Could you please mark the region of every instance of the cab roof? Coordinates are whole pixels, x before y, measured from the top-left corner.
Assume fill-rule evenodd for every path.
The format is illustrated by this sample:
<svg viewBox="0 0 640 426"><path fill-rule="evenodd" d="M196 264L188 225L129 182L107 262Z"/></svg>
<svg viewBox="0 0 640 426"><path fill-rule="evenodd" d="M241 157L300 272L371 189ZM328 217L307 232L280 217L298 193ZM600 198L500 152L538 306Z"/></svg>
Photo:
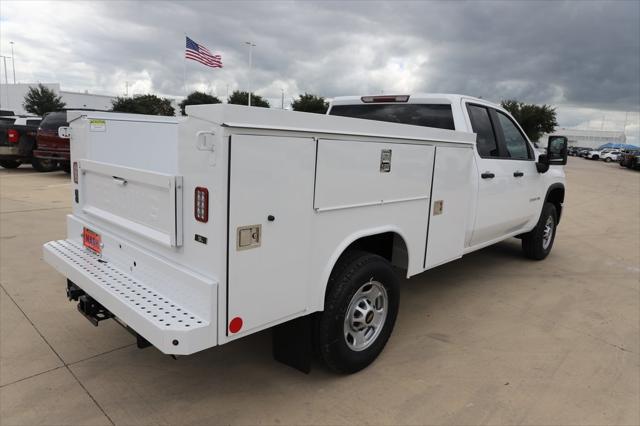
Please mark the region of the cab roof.
<svg viewBox="0 0 640 426"><path fill-rule="evenodd" d="M358 96L342 96L333 98L330 106L337 105L379 104L384 103L433 104L459 104L462 99L470 100L501 109L500 105L494 103L483 99L465 95L457 94L429 93L417 93L413 94L378 94ZM396 97L398 100L391 99Z"/></svg>

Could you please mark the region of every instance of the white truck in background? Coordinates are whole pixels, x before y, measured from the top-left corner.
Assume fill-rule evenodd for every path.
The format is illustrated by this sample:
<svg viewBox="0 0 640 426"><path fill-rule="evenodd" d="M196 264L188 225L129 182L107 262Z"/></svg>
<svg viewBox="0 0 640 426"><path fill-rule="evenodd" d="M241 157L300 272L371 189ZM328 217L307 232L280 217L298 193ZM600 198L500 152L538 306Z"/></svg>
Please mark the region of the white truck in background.
<svg viewBox="0 0 640 426"><path fill-rule="evenodd" d="M409 277L510 237L521 237L525 256L543 260L551 250L562 211L565 189L566 137L551 137L547 156L538 154L513 118L498 105L461 95L349 96L335 99L326 115L228 105L188 106L186 118L81 111L68 113L71 147L73 211L67 218L68 238L44 244L44 259L67 278L67 295L92 323L114 318L137 337L139 346L153 345L166 354L186 355L229 342L273 326L274 358L307 372L314 352L334 371L352 373L369 365L380 354L392 331L399 306L399 268Z"/></svg>

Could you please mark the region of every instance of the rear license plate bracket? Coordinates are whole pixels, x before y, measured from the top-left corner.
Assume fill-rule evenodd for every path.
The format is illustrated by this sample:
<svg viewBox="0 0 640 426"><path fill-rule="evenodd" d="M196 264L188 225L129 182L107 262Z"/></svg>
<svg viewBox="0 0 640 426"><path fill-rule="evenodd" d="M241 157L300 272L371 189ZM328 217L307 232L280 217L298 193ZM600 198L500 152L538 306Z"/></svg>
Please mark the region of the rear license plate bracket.
<svg viewBox="0 0 640 426"><path fill-rule="evenodd" d="M100 255L102 250L102 246L101 235L85 227L82 234L83 238L83 245L90 250L96 254Z"/></svg>

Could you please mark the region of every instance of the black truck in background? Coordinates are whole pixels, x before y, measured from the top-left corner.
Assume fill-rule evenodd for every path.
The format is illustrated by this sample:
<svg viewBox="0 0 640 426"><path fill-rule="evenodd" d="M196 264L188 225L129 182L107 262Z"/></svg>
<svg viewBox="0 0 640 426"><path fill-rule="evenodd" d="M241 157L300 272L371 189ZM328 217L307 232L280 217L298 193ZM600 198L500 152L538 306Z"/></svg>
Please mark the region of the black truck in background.
<svg viewBox="0 0 640 426"><path fill-rule="evenodd" d="M33 151L36 145L36 137L39 126L42 119L36 116L28 116L16 115L11 111L0 111L0 165L4 168L10 169L19 167L22 163L32 163L33 157ZM35 163L34 168L38 169Z"/></svg>

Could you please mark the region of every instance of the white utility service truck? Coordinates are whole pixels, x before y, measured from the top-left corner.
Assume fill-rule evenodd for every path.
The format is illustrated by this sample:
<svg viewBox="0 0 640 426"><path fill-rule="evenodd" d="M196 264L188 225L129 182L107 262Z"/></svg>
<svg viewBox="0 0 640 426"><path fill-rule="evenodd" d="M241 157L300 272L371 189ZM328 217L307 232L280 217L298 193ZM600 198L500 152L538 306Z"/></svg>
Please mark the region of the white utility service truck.
<svg viewBox="0 0 640 426"><path fill-rule="evenodd" d="M68 238L44 244L44 259L67 278L67 295L93 324L112 317L136 336L140 348L151 344L168 355L187 355L273 327L274 358L307 372L314 353L334 371L349 373L365 368L380 354L392 331L399 306L399 271L409 277L509 237L521 237L525 255L534 259L545 259L552 247L566 192L563 167L566 162L566 137L551 137L546 156L537 153L515 120L497 104L459 95L353 96L333 100L327 115L229 105L187 106L188 118L164 117L86 111L68 112L69 127L59 131L71 137L73 211L67 218Z"/></svg>

